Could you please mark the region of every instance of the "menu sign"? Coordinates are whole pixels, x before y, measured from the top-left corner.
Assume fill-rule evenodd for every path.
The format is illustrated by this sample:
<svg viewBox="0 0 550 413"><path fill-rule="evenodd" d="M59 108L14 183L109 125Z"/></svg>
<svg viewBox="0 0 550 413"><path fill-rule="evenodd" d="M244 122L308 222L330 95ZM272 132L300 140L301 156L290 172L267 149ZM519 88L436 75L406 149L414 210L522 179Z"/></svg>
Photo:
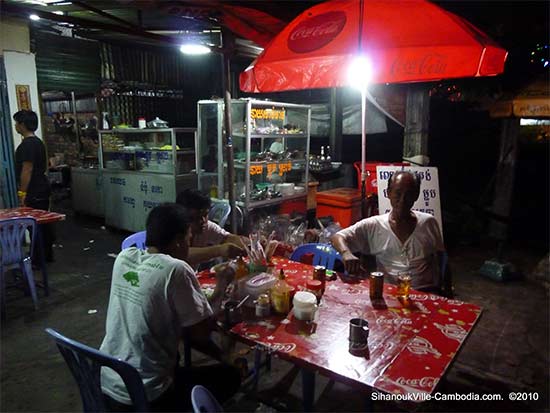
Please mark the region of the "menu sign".
<svg viewBox="0 0 550 413"><path fill-rule="evenodd" d="M404 170L409 171L417 175L421 181L420 195L412 209L418 211L428 213L435 217L441 230L443 238L441 209L440 204L440 195L438 177L438 169L434 167L402 166L377 166L378 202L379 213L384 214L390 212L391 206L387 191L387 185L389 177L398 171Z"/></svg>

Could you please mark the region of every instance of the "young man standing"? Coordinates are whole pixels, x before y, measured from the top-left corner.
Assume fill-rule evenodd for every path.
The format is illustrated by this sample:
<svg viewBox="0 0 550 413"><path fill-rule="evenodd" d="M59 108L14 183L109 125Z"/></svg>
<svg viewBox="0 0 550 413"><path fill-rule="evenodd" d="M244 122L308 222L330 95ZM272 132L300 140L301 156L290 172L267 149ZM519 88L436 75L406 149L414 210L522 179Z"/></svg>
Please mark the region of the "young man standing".
<svg viewBox="0 0 550 413"><path fill-rule="evenodd" d="M46 150L44 144L35 134L38 124L38 118L35 112L28 110L21 110L14 114L13 118L15 122L16 131L22 136L23 140L17 148L15 154L15 170L18 187L18 196L20 205L37 209L48 210L49 208L50 187L48 179L46 175L47 163ZM53 258L52 246L54 239L53 229L51 224L46 224L41 227L43 237L45 257L47 261L51 261Z"/></svg>

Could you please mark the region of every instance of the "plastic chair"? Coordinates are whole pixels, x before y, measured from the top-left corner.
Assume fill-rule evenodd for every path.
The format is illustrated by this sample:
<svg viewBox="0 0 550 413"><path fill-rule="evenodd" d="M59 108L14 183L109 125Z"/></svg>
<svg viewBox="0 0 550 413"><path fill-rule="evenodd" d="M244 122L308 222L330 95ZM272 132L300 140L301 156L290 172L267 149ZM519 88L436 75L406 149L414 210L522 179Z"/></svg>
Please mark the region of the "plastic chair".
<svg viewBox="0 0 550 413"><path fill-rule="evenodd" d="M145 239L146 241L146 231L140 231L129 236L125 239L123 241L121 246L121 250L131 247L135 245L138 249L143 250L147 249L146 248Z"/></svg>
<svg viewBox="0 0 550 413"><path fill-rule="evenodd" d="M209 220L217 223L220 227L224 228L228 218L231 211L231 208L228 202L221 201L214 203L209 211L208 216Z"/></svg>
<svg viewBox="0 0 550 413"><path fill-rule="evenodd" d="M25 218L12 218L0 221L0 294L2 317L5 313L5 284L4 275L8 270L19 269L23 275L28 285L35 309L36 310L38 306L38 302L31 260L35 244L37 229L36 219L27 217ZM28 251L23 246L26 230L30 231L30 236L31 242Z"/></svg>
<svg viewBox="0 0 550 413"><path fill-rule="evenodd" d="M46 333L53 337L59 349L79 387L84 412L102 412L107 411L104 401L104 397L101 389L100 374L102 366L109 367L120 375L127 389L135 411L149 411L149 406L142 380L137 370L129 364L64 336L52 329L46 328Z"/></svg>
<svg viewBox="0 0 550 413"><path fill-rule="evenodd" d="M312 243L308 243L300 246L295 249L290 258L290 260L297 261L299 262L302 256L309 253L314 255L312 265L321 265L333 271L336 260L342 262L342 257L330 244Z"/></svg>
<svg viewBox="0 0 550 413"><path fill-rule="evenodd" d="M191 399L194 413L208 413L223 412L224 410L211 392L205 387L200 385L193 386L191 393Z"/></svg>

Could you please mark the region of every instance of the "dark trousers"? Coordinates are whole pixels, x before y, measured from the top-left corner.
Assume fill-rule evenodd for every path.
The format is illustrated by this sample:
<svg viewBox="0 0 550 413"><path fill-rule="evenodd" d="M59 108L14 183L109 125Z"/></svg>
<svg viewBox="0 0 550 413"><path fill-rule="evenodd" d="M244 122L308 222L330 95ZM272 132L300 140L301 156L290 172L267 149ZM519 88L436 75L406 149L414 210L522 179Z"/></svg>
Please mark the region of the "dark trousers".
<svg viewBox="0 0 550 413"><path fill-rule="evenodd" d="M36 244L32 259L33 265L37 265L41 262L39 253L43 253L45 260L49 262L53 261L53 244L55 241L55 234L53 224L41 224L38 229L41 233L43 242L43 251L41 250L40 245ZM25 199L25 205L34 209L49 210L49 198L45 199Z"/></svg>
<svg viewBox="0 0 550 413"><path fill-rule="evenodd" d="M150 403L150 410L154 412L181 412L191 410L191 390L196 385L202 385L212 392L212 393L221 404L235 394L239 387L241 379L238 369L225 364L215 364L215 365L196 367L177 367L176 370L174 383L167 391L158 398ZM107 396L104 396L106 406L109 411L118 412L129 412L134 411L132 407L118 402Z"/></svg>

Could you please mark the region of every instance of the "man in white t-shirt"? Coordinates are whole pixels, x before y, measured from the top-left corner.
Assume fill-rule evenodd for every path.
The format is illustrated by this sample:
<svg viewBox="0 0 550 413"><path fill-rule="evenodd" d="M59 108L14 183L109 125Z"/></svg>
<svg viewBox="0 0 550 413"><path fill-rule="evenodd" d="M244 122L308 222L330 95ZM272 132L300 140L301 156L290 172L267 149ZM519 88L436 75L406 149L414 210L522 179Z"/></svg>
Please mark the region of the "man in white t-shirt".
<svg viewBox="0 0 550 413"><path fill-rule="evenodd" d="M188 261L195 266L219 257L226 259L247 255L241 244L240 236L226 231L217 224L208 219L208 215L211 205L211 200L208 196L197 190L191 189L187 189L178 194L176 202L186 208L192 220L192 230L193 234L191 240Z"/></svg>
<svg viewBox="0 0 550 413"><path fill-rule="evenodd" d="M412 277L412 287L416 289L438 287L439 281L436 254L444 250L440 228L436 220L432 215L410 210L420 194L420 179L415 175L406 171L400 171L392 175L389 180L387 189L392 209L390 213L371 217L362 220L351 226L336 233L332 238L332 243L342 256L346 270L352 274L357 274L363 271L359 258L352 253L359 252L376 256L378 269L386 273L390 282L395 283L400 272L408 272Z"/></svg>
<svg viewBox="0 0 550 413"><path fill-rule="evenodd" d="M235 271L229 268L216 274L217 278L216 288L209 302L201 290L193 270L185 260L188 256L191 221L184 208L176 204L161 204L153 209L148 216L146 226L148 251L144 252L136 248L125 249L117 257L113 269L110 297L106 323L106 335L99 350L130 363L137 369L142 379L152 410L166 411L175 409L182 411L189 407L189 395L193 385L202 383L222 399L230 397L237 389L240 382L238 370L221 364L191 370L177 365L178 347L184 329L188 329L195 342L210 346L209 335L214 326L212 316L219 307L226 287L232 280ZM124 384L118 375L111 369L103 368L101 372L101 383L107 406L116 410L124 410L132 404Z"/></svg>

